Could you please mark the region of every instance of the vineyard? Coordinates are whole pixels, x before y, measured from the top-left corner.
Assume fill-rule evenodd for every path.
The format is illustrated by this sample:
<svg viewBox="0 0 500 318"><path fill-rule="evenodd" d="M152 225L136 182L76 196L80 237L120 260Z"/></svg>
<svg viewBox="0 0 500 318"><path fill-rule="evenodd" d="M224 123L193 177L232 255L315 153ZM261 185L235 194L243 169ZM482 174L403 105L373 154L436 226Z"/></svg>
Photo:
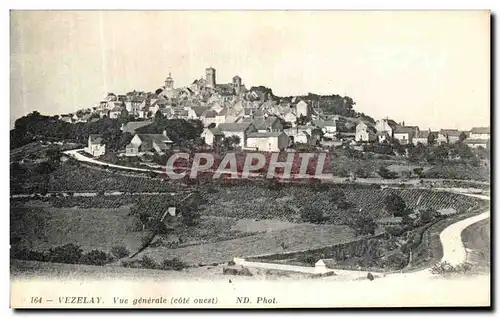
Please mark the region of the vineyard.
<svg viewBox="0 0 500 318"><path fill-rule="evenodd" d="M484 166L475 166L468 164L451 164L447 165L440 165L434 166L425 173L425 178L434 178L468 180L486 181L490 181L491 172L490 169Z"/></svg>
<svg viewBox="0 0 500 318"><path fill-rule="evenodd" d="M44 193L54 191L71 191L75 192L86 191L92 192L111 191L134 192L171 192L179 189L179 185L171 183L166 180L144 176L126 176L116 171L103 169L99 170L71 164L67 162L62 164L53 171L47 174L38 173L35 169L27 168L20 171L16 171L16 175L11 178L11 193Z"/></svg>
<svg viewBox="0 0 500 318"><path fill-rule="evenodd" d="M227 186L223 188L205 187L204 197L209 201L203 213L207 215L223 216L241 218L266 219L272 218L295 222L300 221L300 211L311 207L319 209L331 220L327 223L344 224L352 217L352 212L361 209L361 213L366 213L376 218L389 216L384 208L384 198L392 193L398 193L410 209L432 209L453 208L458 211L462 212L479 204L480 200L456 194L416 189L407 190L403 189L380 189L376 187L332 185L325 191L317 191L309 185L299 184L287 184L273 190L268 187L249 184L241 185ZM351 206L347 208L338 205L338 197L343 195Z"/></svg>

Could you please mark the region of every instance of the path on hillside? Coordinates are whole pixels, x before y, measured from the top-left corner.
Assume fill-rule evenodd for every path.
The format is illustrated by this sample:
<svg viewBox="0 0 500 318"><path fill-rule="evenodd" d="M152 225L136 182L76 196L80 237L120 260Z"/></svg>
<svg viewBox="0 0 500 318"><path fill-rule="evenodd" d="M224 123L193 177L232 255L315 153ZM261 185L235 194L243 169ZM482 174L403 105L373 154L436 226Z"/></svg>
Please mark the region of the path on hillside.
<svg viewBox="0 0 500 318"><path fill-rule="evenodd" d="M447 262L454 266L464 263L466 261L467 253L461 237L462 231L469 226L475 223L488 218L490 215L490 209L480 214L457 222L452 224L443 230L440 234L440 239L443 250L443 256L440 262ZM312 274L316 274L320 273L315 267L293 266L284 264L270 263L250 262L243 259L234 258L235 263L242 266L277 270L298 272ZM428 278L433 276L429 268L415 272L405 273L393 273L383 276L384 279L398 279L402 278L409 279L419 279ZM351 279L355 279L366 278L369 271L360 271L336 269L332 269L327 271L333 271L340 276ZM483 195L460 193L463 195L474 197L489 201L491 197ZM385 274L373 272L377 276ZM327 277L324 279L333 279Z"/></svg>
<svg viewBox="0 0 500 318"><path fill-rule="evenodd" d="M395 179L365 178L358 178L354 181L348 182L345 177L335 176L328 174L324 176L319 176L319 179L334 183L353 183L368 184L389 185L393 184L418 186L422 180L426 183L436 183L445 181L462 182L479 185L489 185L489 182L472 180L444 179L432 179L428 178L422 179L411 179L406 181ZM140 168L114 164L105 162L92 158L90 158L79 153L85 149L75 149L73 150L64 151L63 153L79 161L85 162L102 166L115 168L125 170L144 172L152 172L166 174L166 170L157 170L144 168ZM310 178L310 175L296 175L296 179L305 179ZM258 176L258 174L250 173L250 177ZM241 177L241 172L237 174Z"/></svg>

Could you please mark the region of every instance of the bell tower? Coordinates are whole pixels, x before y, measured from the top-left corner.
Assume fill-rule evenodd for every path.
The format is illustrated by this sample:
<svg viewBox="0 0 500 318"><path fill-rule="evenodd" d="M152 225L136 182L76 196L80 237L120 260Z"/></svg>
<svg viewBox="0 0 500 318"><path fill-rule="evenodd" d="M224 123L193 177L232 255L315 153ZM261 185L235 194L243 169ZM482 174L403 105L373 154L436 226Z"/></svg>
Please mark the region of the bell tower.
<svg viewBox="0 0 500 318"><path fill-rule="evenodd" d="M166 78L165 83L165 90L170 90L174 89L174 81L171 75L171 73L169 70L169 76Z"/></svg>
<svg viewBox="0 0 500 318"><path fill-rule="evenodd" d="M209 87L216 88L216 71L214 68L210 67L206 69L206 85Z"/></svg>

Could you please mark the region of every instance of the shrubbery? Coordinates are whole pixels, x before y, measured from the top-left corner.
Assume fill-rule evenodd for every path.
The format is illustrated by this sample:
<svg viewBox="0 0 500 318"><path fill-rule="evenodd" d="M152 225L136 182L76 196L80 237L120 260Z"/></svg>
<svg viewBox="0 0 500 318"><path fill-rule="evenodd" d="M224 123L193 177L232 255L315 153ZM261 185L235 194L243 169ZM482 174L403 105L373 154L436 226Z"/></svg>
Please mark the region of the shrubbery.
<svg viewBox="0 0 500 318"><path fill-rule="evenodd" d="M61 263L78 264L82 258L83 254L83 250L76 244L71 243L61 246L56 247L50 249L48 253L50 262Z"/></svg>
<svg viewBox="0 0 500 318"><path fill-rule="evenodd" d="M149 256L145 255L139 260L122 262L122 266L130 268L143 268L148 269L171 270L176 270L178 271L183 269L189 267L187 264L181 261L176 258L170 259L165 259L159 264L154 261L155 260Z"/></svg>
<svg viewBox="0 0 500 318"><path fill-rule="evenodd" d="M454 266L449 263L445 261L446 262L442 262L438 263L431 267L431 272L432 274L445 276L456 274L464 274L470 272L472 269L472 265L468 263L464 263Z"/></svg>
<svg viewBox="0 0 500 318"><path fill-rule="evenodd" d="M79 245L71 243L68 244L49 249L49 252L44 252L26 249L27 248L12 247L11 252L11 258L15 259L31 261L38 261L59 263L72 264L99 265L104 265L114 261L114 257L106 252L95 249L85 254Z"/></svg>
<svg viewBox="0 0 500 318"><path fill-rule="evenodd" d="M99 250L93 250L85 254L83 254L79 261L79 263L83 264L92 265L96 265L101 266L111 262L115 259L109 254Z"/></svg>
<svg viewBox="0 0 500 318"><path fill-rule="evenodd" d="M111 253L115 258L119 259L124 258L130 255L130 252L125 246L121 245L119 246L115 246L111 249Z"/></svg>

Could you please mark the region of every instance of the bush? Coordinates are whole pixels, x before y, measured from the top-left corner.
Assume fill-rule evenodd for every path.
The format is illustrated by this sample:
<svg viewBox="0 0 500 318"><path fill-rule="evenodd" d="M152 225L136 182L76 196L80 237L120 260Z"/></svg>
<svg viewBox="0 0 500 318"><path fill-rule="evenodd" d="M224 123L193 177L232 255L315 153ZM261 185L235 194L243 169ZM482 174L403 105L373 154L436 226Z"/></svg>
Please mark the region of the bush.
<svg viewBox="0 0 500 318"><path fill-rule="evenodd" d="M471 271L472 267L472 265L468 263L464 263L454 266L449 263L445 261L446 262L442 262L438 263L431 267L431 273L437 275L441 275L446 276L454 274L464 274Z"/></svg>
<svg viewBox="0 0 500 318"><path fill-rule="evenodd" d="M15 259L33 261L41 261L43 262L48 260L48 256L44 253L43 252L35 251L24 248L12 247L11 249L10 256L13 259Z"/></svg>
<svg viewBox="0 0 500 318"><path fill-rule="evenodd" d="M301 255L298 257L298 261L302 263L307 264L314 265L317 261L315 257L308 255Z"/></svg>
<svg viewBox="0 0 500 318"><path fill-rule="evenodd" d="M398 269L402 269L403 268L407 265L408 261L408 257L405 254L401 253L394 253L396 254L389 255L387 258L387 265L392 268Z"/></svg>
<svg viewBox="0 0 500 318"><path fill-rule="evenodd" d="M142 268L151 269L155 269L158 267L155 261L150 257L146 255L144 255L140 261L141 262L139 262Z"/></svg>
<svg viewBox="0 0 500 318"><path fill-rule="evenodd" d="M350 227L354 229L355 233L356 236L373 235L375 234L375 231L377 227L377 225L375 221L372 217L363 215L364 216L360 216L356 217L350 225Z"/></svg>
<svg viewBox="0 0 500 318"><path fill-rule="evenodd" d="M81 256L80 263L83 264L92 265L96 265L101 266L111 262L113 260L112 256L102 251L98 250L93 250Z"/></svg>
<svg viewBox="0 0 500 318"><path fill-rule="evenodd" d="M76 244L71 243L65 245L56 247L49 250L48 257L51 262L61 263L78 264L81 259L83 254L83 250Z"/></svg>
<svg viewBox="0 0 500 318"><path fill-rule="evenodd" d="M400 226L387 226L385 229L386 233L387 233L392 236L400 236L405 232L405 228L404 228Z"/></svg>
<svg viewBox="0 0 500 318"><path fill-rule="evenodd" d="M121 245L120 246L116 246L112 247L111 252L111 253L115 258L120 259L124 258L130 255L130 252L125 246Z"/></svg>
<svg viewBox="0 0 500 318"><path fill-rule="evenodd" d="M306 222L315 223L319 223L324 222L325 218L322 211L318 209L311 207L307 208L306 208L301 211L301 219Z"/></svg>
<svg viewBox="0 0 500 318"><path fill-rule="evenodd" d="M165 270L181 270L188 267L189 266L185 263L181 261L176 258L170 260L168 259L164 259L160 266L160 269Z"/></svg>
<svg viewBox="0 0 500 318"><path fill-rule="evenodd" d="M381 166L378 172L378 174L384 179L393 179L397 178L397 174L396 173L389 170L385 167Z"/></svg>

